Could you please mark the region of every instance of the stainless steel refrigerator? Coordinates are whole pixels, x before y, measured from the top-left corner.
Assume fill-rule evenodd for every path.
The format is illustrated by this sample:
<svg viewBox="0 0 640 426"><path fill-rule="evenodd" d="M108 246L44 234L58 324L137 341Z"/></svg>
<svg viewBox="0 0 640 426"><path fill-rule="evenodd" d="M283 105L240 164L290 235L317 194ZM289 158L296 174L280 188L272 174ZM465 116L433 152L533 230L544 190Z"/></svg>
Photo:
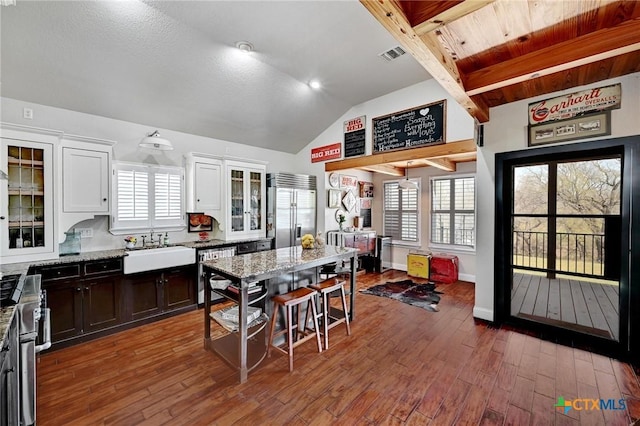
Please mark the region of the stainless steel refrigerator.
<svg viewBox="0 0 640 426"><path fill-rule="evenodd" d="M285 173L269 173L267 177L267 237L275 238L275 248L289 247L299 245L301 236L307 234L316 235L317 205L317 193L316 176Z"/></svg>

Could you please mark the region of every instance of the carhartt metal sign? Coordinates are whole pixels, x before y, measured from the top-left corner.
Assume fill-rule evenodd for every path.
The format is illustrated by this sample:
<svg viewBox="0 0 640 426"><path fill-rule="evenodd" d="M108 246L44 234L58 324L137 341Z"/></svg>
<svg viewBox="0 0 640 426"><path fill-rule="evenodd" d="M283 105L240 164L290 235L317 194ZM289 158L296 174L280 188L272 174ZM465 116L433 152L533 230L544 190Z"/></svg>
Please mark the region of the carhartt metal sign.
<svg viewBox="0 0 640 426"><path fill-rule="evenodd" d="M541 124L546 122L566 119L595 112L620 108L621 102L621 84L614 85L590 89L554 98L528 104L529 118L529 125Z"/></svg>

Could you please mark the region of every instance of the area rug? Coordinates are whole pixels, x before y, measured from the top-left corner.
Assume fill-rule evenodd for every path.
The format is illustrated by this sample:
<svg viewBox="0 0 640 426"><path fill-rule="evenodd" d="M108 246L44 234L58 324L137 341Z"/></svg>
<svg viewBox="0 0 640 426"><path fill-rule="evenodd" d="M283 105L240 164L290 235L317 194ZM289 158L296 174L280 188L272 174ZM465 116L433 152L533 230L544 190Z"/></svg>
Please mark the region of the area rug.
<svg viewBox="0 0 640 426"><path fill-rule="evenodd" d="M435 290L436 286L434 283L420 284L416 283L411 280L402 280L404 281L389 282L371 287L360 291L362 293L385 297L393 299L434 312L439 311L437 304L441 301L439 295L444 293Z"/></svg>

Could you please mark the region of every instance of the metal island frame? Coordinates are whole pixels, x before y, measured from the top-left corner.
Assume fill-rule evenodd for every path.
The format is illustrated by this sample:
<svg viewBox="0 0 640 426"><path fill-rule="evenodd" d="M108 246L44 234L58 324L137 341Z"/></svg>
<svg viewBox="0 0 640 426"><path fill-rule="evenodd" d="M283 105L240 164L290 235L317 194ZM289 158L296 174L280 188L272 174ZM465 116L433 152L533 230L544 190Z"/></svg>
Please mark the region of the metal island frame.
<svg viewBox="0 0 640 426"><path fill-rule="evenodd" d="M350 268L350 308L349 317L352 322L355 318L355 286L357 249L333 246L325 246L308 250L298 246L289 247L206 261L201 262L208 283L211 276L215 274L231 281L239 289L237 294L229 295L227 289L222 293L238 304L238 330L216 339L211 339L211 285L205 285L204 310L204 347L220 356L223 360L238 371L240 384L246 382L250 371L259 365L266 355L267 338L256 338L260 333L264 334L268 321L249 327L247 316L249 305L267 297L270 289L266 285L258 295L249 293L250 284L288 274L319 267L336 262L349 260Z"/></svg>

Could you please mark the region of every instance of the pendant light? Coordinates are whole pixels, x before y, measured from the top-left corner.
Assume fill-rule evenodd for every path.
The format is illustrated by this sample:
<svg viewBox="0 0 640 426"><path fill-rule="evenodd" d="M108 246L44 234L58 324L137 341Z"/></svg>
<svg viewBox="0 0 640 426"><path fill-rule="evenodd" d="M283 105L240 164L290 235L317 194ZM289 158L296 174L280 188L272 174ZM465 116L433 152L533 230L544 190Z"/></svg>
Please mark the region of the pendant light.
<svg viewBox="0 0 640 426"><path fill-rule="evenodd" d="M404 190L407 190L412 189L417 190L418 188L418 184L414 181L409 180L408 173L410 163L411 165L411 160L407 162L407 166L405 169L405 179L400 181L399 183L399 187Z"/></svg>
<svg viewBox="0 0 640 426"><path fill-rule="evenodd" d="M164 138L160 137L160 133L156 130L149 134L142 139L139 144L139 147L160 150L164 151L173 150L173 147L170 141Z"/></svg>

